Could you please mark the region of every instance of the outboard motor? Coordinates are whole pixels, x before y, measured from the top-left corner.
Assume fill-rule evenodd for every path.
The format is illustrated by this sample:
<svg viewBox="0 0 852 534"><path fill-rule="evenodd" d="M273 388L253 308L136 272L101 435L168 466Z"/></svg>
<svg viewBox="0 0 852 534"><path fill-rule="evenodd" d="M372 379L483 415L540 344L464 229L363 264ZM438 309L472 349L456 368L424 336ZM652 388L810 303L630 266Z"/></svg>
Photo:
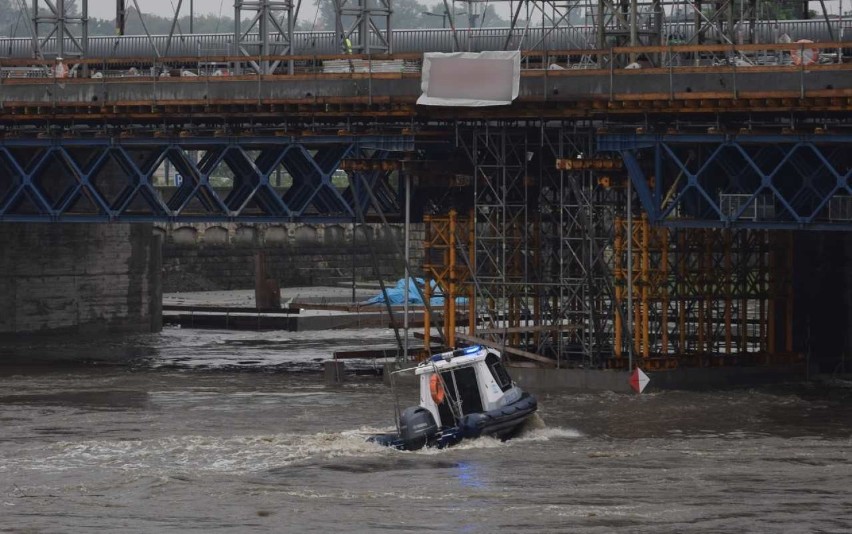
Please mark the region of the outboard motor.
<svg viewBox="0 0 852 534"><path fill-rule="evenodd" d="M430 411L425 408L418 406L413 406L405 409L400 417L400 437L403 442L403 449L411 451L418 450L425 446L429 439L435 436L438 431L437 425Z"/></svg>

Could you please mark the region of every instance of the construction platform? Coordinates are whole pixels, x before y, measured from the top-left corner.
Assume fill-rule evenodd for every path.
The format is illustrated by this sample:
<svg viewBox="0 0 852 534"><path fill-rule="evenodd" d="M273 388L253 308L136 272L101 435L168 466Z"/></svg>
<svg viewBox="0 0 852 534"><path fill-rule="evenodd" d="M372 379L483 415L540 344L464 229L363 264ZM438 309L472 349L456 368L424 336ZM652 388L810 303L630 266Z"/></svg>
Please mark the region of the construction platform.
<svg viewBox="0 0 852 534"><path fill-rule="evenodd" d="M173 77L127 75L129 67L138 72L158 72L171 65L198 64L198 58L94 58L79 60L79 66L103 73L99 78L8 78L0 83L0 97L3 101L0 124L82 124L108 120L113 125L156 121L158 125L184 123L189 115L196 124L212 118L215 123L250 122L257 127L266 122L328 118L357 119L405 125L407 120L556 119L707 114L711 113L843 112L852 104L852 65L842 62L847 42L818 43L618 47L602 50L525 51L523 55L518 97L512 105L483 108L416 106L421 90L421 73L416 69L397 72L322 72L322 62L349 61L383 62L401 60L418 66L423 54L276 56L256 58L266 62L294 62L304 66L290 74ZM654 65L636 69L618 68L618 57L639 55L659 58ZM832 59L824 63L794 62L791 58L807 53ZM33 60L1 59L0 69L32 64ZM245 61L243 57L208 58L225 64ZM282 130L281 135L304 135Z"/></svg>
<svg viewBox="0 0 852 534"><path fill-rule="evenodd" d="M281 288L281 308L258 309L255 304L254 290L207 291L163 294L163 324L191 328L207 328L241 330L274 330L301 331L364 328L392 328L392 320L384 304L359 304L379 292L372 289L355 289L356 302L352 302L353 292L351 288L335 287L302 287L298 288ZM422 325L423 308L411 305L409 319L414 324ZM393 319L399 328L403 327L404 315L403 306L393 306Z"/></svg>

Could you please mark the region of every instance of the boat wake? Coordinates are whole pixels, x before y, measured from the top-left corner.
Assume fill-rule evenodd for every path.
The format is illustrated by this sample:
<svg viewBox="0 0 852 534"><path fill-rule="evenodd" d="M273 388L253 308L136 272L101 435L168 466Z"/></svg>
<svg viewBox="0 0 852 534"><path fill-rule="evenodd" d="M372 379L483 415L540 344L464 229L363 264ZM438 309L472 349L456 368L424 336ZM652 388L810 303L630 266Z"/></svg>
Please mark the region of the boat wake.
<svg viewBox="0 0 852 534"><path fill-rule="evenodd" d="M186 436L141 440L62 442L51 445L48 453L31 462L23 462L30 469L52 471L98 468L124 470L141 470L233 472L262 471L307 462L321 462L339 458L402 454L439 454L450 451L428 448L413 452L399 451L366 441L365 437L387 429L363 428L337 433L321 433L309 435L278 434L221 438L212 436ZM475 440L466 440L454 448L460 450L511 446L513 442L543 441L579 437L580 433L571 429L545 427L536 416L514 439L505 442L485 436Z"/></svg>
<svg viewBox="0 0 852 534"><path fill-rule="evenodd" d="M427 448L412 452L401 451L366 441L368 436L391 430L366 427L336 433L251 435L224 437L194 435L135 440L98 440L53 443L35 454L32 458L19 458L14 461L20 466L35 470L56 472L78 469L106 469L168 473L215 472L225 473L242 472L256 472L302 464L320 463L348 457L368 457L416 454L428 455L445 454L452 449ZM530 442L581 437L580 433L571 429L547 427L537 414L528 420L515 438L505 442L489 436L463 441L451 450L456 450L507 447L517 442Z"/></svg>
<svg viewBox="0 0 852 534"><path fill-rule="evenodd" d="M463 441L449 449L426 448L413 452L397 451L406 454L424 454L428 455L443 454L453 450L481 449L509 447L526 442L541 442L559 439L573 439L583 437L580 432L571 428L549 427L538 414L534 414L526 420L516 436L511 439L505 441L489 436L482 436L476 439Z"/></svg>
<svg viewBox="0 0 852 534"><path fill-rule="evenodd" d="M64 471L76 469L108 469L167 473L194 472L258 472L306 462L326 461L342 457L389 455L394 451L365 440L364 435L376 430L363 428L353 431L337 433L256 435L225 437L190 435L137 440L105 440L55 443L36 453L32 460L20 458L15 461L20 466L42 471Z"/></svg>
<svg viewBox="0 0 852 534"><path fill-rule="evenodd" d="M548 427L540 415L537 413L525 421L524 425L517 436L514 439L514 441L547 441L553 439L566 439L582 437L581 433L575 429L555 427Z"/></svg>

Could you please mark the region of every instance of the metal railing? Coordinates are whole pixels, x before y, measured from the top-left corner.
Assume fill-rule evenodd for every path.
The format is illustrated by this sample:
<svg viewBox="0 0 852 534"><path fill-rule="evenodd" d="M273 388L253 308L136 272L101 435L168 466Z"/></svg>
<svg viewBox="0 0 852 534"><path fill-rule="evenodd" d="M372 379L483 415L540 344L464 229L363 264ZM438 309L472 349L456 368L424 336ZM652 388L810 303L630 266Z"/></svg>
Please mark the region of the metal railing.
<svg viewBox="0 0 852 534"><path fill-rule="evenodd" d="M392 32L393 52L404 53L499 50L508 49L533 49L538 51L595 47L597 28L593 25L567 25L554 27L456 29L454 34L452 29L397 29ZM775 43L786 33L792 40L807 39L813 41L844 40L851 37L852 19L831 20L832 33L823 19L775 21L759 21L755 23L754 38L757 43ZM100 36L88 38L88 51L90 58L104 57L127 58L156 56L155 50L166 50L168 35L131 35L127 36ZM194 55L200 49L233 49L233 33L215 34L186 34L173 36L168 47L168 57L182 57ZM295 32L292 45L296 54L334 54L342 51L342 43L333 31L312 31L308 32ZM0 37L0 57L17 58L30 58L34 55L31 37ZM694 22L665 22L660 35L664 41L688 43L694 41ZM53 57L58 49L57 39L53 38L45 41L40 48L47 57ZM704 36L706 42L719 42L724 40L717 35L715 28L708 28ZM65 50L73 49L71 39L66 39ZM278 38L274 33L270 38L275 43ZM250 34L246 37L254 40L258 36Z"/></svg>

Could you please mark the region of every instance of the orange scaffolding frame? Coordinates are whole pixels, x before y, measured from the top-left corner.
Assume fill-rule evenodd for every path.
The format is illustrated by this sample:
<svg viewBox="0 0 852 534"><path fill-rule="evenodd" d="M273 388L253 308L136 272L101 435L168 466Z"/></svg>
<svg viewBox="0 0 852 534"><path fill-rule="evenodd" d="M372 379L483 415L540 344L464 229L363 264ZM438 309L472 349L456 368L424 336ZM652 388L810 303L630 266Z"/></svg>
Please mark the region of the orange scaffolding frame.
<svg viewBox="0 0 852 534"><path fill-rule="evenodd" d="M632 221L633 235L627 236L628 221L620 217L615 219L613 244L614 310L613 367L626 367L625 350L629 341L627 333L632 331L635 365L648 369L674 368L680 365L716 366L738 363L748 359L762 363L793 360L793 319L794 307L792 287L793 242L791 232L753 230L705 229L674 230L662 227L652 227L644 215ZM631 273L626 265L627 246L632 246L635 259ZM632 318L626 315L626 304L631 290L634 304Z"/></svg>
<svg viewBox="0 0 852 534"><path fill-rule="evenodd" d="M425 228L423 273L424 277L424 298L429 299L437 295L432 295L432 281L443 297L442 317L433 317L428 308L424 312L424 339L426 352L431 354L431 326L435 319L442 321L448 347L456 347L456 335L458 330L459 306L458 297L467 296L468 333L474 336L476 332L476 317L472 312L475 308L475 293L466 261L459 261L459 247L465 247L468 259L472 263L475 257L473 230L470 217L459 217L457 211L453 209L446 216L424 215Z"/></svg>

